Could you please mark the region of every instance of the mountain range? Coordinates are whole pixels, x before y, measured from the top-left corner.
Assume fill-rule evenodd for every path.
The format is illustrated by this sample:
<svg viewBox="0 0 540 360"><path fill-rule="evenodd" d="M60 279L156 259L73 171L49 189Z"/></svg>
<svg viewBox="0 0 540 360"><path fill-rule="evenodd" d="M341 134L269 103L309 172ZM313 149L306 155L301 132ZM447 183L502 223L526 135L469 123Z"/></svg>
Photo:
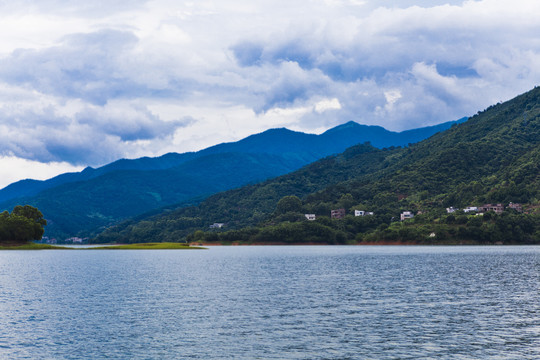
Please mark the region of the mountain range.
<svg viewBox="0 0 540 360"><path fill-rule="evenodd" d="M433 126L399 132L392 132L378 126L361 125L352 121L331 129L320 135L301 133L282 128L269 130L262 133L250 136L237 142L219 144L200 151L180 154L171 153L155 158L123 159L96 169L89 167L80 172L62 174L46 181L24 180L11 184L0 191L0 210L9 210L18 204L28 204L40 209L49 223L46 229L46 236L64 238L75 236L91 236L120 221L169 206L175 207L197 203L210 195L226 190L261 181L291 172L319 159L341 152L353 145L367 141L377 148L404 146L419 141L465 120L461 119Z"/></svg>
<svg viewBox="0 0 540 360"><path fill-rule="evenodd" d="M365 241L418 242L454 241L458 243L540 243L540 86L509 101L491 106L473 116L466 121L408 147L379 149L369 144L356 145L339 154L327 157L288 174L259 183L216 194L195 206L185 207L125 222L110 228L93 241L98 242L181 241L208 242L261 242L356 243ZM499 204L506 209L501 215L489 213L479 217L459 211L449 214L446 209L462 209L469 206L480 207L489 203ZM330 220L330 210L341 208L350 214L356 209L375 213L371 216L346 216L342 221ZM405 210L416 216L408 222L397 221ZM317 221L308 221L303 214L314 214ZM221 229L209 229L213 223L224 224ZM525 210L521 214L515 208Z"/></svg>

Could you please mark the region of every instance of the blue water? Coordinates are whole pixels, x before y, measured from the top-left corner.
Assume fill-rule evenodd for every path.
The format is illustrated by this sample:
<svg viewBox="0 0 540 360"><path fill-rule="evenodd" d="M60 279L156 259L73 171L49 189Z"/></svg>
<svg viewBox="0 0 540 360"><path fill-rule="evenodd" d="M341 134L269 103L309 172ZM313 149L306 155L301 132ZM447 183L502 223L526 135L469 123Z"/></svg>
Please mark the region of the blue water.
<svg viewBox="0 0 540 360"><path fill-rule="evenodd" d="M4 359L429 359L540 359L540 247L368 247L331 246L277 247L216 247L203 251L120 250L0 251L0 358Z"/></svg>

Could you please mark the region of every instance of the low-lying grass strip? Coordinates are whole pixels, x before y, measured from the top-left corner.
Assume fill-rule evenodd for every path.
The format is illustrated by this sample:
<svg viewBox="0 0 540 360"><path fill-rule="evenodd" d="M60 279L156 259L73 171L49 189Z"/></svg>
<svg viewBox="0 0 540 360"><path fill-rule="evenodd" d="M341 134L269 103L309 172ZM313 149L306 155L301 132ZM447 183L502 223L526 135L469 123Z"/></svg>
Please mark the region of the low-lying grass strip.
<svg viewBox="0 0 540 360"><path fill-rule="evenodd" d="M28 243L25 244L15 245L4 246L0 245L0 250L62 250L71 249L65 247L46 244Z"/></svg>
<svg viewBox="0 0 540 360"><path fill-rule="evenodd" d="M174 243L170 242L158 243L141 243L117 245L113 245L94 247L87 247L75 248L34 243L18 244L0 245L0 250L155 250L183 250L206 249L205 247L190 246L184 243Z"/></svg>
<svg viewBox="0 0 540 360"><path fill-rule="evenodd" d="M184 243L178 243L164 242L162 243L139 243L119 245L112 245L100 247L96 247L88 248L93 250L97 249L102 250L115 250L119 249L124 250L160 250L164 249L179 250L206 249L203 247L190 246Z"/></svg>

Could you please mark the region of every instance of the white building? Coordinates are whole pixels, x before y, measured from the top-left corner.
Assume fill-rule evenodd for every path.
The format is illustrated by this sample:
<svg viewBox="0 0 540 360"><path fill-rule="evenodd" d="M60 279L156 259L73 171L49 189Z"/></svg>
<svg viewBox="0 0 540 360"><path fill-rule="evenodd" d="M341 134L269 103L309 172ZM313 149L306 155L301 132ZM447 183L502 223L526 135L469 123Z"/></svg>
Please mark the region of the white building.
<svg viewBox="0 0 540 360"><path fill-rule="evenodd" d="M475 207L469 206L471 207L467 207L463 210L465 213L472 212L476 212L479 210L477 209L479 208Z"/></svg>
<svg viewBox="0 0 540 360"><path fill-rule="evenodd" d="M372 212L368 212L361 210L355 210L354 212L355 216L363 216L374 215L374 213Z"/></svg>
<svg viewBox="0 0 540 360"><path fill-rule="evenodd" d="M413 218L415 216L411 213L413 212L408 211L404 211L400 216L401 221L405 221L404 220Z"/></svg>
<svg viewBox="0 0 540 360"><path fill-rule="evenodd" d="M222 223L215 223L209 226L211 228L221 228L226 224Z"/></svg>
<svg viewBox="0 0 540 360"><path fill-rule="evenodd" d="M316 215L314 214L305 214L306 219L310 221L312 221L316 220Z"/></svg>
<svg viewBox="0 0 540 360"><path fill-rule="evenodd" d="M448 207L450 208L446 208L447 213L453 213L458 210L460 210L453 207Z"/></svg>

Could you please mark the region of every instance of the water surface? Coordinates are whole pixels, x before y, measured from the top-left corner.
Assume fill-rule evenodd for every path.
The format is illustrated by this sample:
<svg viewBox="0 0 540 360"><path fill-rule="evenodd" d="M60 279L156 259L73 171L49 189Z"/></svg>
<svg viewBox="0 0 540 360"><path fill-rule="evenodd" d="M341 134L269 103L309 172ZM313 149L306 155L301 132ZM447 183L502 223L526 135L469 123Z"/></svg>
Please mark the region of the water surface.
<svg viewBox="0 0 540 360"><path fill-rule="evenodd" d="M448 247L308 246L270 247L213 247L207 251L135 250L0 251L0 358L19 359L295 359L518 359L540 358L540 247Z"/></svg>

